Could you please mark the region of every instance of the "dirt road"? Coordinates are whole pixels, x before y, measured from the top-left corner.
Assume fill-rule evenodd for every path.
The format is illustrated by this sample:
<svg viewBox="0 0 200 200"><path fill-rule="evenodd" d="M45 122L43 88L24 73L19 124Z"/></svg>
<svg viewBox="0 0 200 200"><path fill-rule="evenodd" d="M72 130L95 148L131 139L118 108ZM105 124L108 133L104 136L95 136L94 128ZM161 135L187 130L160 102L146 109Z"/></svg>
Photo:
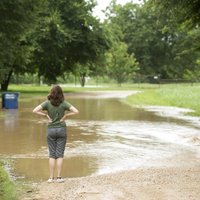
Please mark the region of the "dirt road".
<svg viewBox="0 0 200 200"><path fill-rule="evenodd" d="M33 184L33 192L27 192L22 199L25 200L200 200L200 168L169 168L161 169L143 169L120 172L114 174L110 174L98 176L66 179L64 183L51 183L51 184L44 182Z"/></svg>

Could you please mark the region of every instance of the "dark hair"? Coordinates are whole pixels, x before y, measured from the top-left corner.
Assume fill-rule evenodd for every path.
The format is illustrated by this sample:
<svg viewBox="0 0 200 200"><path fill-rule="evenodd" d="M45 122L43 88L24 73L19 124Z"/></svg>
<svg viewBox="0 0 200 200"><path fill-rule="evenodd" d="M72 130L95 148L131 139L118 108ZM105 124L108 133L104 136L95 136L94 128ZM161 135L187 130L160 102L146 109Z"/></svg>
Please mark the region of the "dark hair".
<svg viewBox="0 0 200 200"><path fill-rule="evenodd" d="M54 85L50 91L50 92L47 97L48 100L50 100L51 104L55 106L59 106L61 102L62 103L64 100L64 95L62 89L59 85Z"/></svg>

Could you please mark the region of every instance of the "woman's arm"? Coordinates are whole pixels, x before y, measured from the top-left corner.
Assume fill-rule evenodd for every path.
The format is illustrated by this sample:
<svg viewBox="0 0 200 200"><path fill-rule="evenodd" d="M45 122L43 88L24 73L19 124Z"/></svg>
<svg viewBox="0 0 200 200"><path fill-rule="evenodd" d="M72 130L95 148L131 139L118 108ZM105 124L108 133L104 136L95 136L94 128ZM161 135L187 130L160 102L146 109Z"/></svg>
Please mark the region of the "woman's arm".
<svg viewBox="0 0 200 200"><path fill-rule="evenodd" d="M65 121L68 117L79 113L79 111L73 106L71 106L70 109L70 111L63 116L60 121Z"/></svg>
<svg viewBox="0 0 200 200"><path fill-rule="evenodd" d="M33 113L44 116L48 116L47 115L43 110L41 105L39 105L33 109Z"/></svg>
<svg viewBox="0 0 200 200"><path fill-rule="evenodd" d="M44 112L41 105L39 105L33 109L33 113L43 116L45 116L50 120L48 121L52 121L48 114L46 114L45 110Z"/></svg>

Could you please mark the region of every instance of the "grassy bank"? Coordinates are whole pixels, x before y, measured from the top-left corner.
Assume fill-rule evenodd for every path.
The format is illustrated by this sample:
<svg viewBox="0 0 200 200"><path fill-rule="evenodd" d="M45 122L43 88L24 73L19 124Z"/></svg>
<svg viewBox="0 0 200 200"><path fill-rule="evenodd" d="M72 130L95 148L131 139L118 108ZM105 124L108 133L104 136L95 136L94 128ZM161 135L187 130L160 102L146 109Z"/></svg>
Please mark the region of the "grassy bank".
<svg viewBox="0 0 200 200"><path fill-rule="evenodd" d="M135 95L130 96L126 99L129 104L133 105L142 106L148 105L169 106L173 106L183 108L188 108L193 110L196 111L189 114L194 115L200 116L200 85L198 84L193 85L185 84L175 84L173 85L160 85L160 87L147 89L145 88L141 89L142 92Z"/></svg>
<svg viewBox="0 0 200 200"><path fill-rule="evenodd" d="M7 173L4 169L2 162L0 162L0 199L3 200L17 200L16 189L15 185L14 184L9 178L8 174Z"/></svg>

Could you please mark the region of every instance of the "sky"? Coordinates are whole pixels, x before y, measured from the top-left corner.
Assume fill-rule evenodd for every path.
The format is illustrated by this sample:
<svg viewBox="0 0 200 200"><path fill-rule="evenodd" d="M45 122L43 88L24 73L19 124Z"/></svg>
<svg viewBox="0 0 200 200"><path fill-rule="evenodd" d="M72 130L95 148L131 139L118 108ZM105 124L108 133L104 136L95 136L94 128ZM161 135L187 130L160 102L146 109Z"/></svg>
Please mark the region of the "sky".
<svg viewBox="0 0 200 200"><path fill-rule="evenodd" d="M96 0L98 5L95 7L94 12L94 16L96 16L102 20L106 18L105 17L102 11L100 10L105 10L106 7L109 6L109 5L111 1L112 0ZM129 2L131 2L131 0L117 0L117 3L123 5ZM133 3L141 3L141 0L132 0Z"/></svg>

